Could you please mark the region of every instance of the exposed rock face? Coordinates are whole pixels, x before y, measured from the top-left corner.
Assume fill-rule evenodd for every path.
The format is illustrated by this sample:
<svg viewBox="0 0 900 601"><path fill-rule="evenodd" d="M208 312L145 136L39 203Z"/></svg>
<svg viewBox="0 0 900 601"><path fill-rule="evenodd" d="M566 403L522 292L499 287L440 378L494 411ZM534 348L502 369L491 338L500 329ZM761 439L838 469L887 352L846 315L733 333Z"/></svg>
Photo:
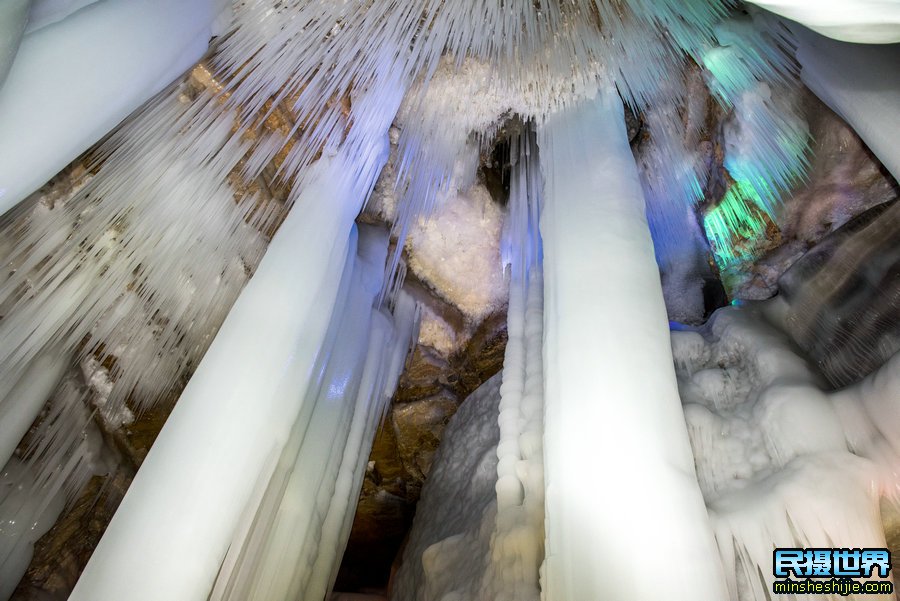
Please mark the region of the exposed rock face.
<svg viewBox="0 0 900 601"><path fill-rule="evenodd" d="M495 487L497 464L497 445L499 441L498 410L501 375L496 375L467 398L447 429L445 441L438 452L433 473L425 489L410 536L389 597L396 601L411 601L415 599L437 600L447 598L475 598L462 596L458 589L461 574L471 578L470 591L477 591L484 568L488 564L490 535L484 536L481 523L493 524L493 516L496 511Z"/></svg>
<svg viewBox="0 0 900 601"><path fill-rule="evenodd" d="M441 198L433 218L414 223L403 252L408 268L404 289L418 301L423 311L418 343L401 377L388 415L374 442L348 545L335 588L339 591L383 591L387 585L390 568L408 532L423 485L430 472L445 428L464 398L501 369L506 343L506 316L507 284L501 264L500 247L505 208L499 200L505 192L501 156L484 155L478 182L462 191L453 189ZM396 218L396 198L392 189L398 132L392 128L392 155L375 188L372 199L359 221L388 223Z"/></svg>
<svg viewBox="0 0 900 601"><path fill-rule="evenodd" d="M418 345L403 376L388 415L374 442L350 537L335 590L384 590L393 563L410 528L422 488L431 471L447 425L456 412L460 401L501 369L506 343L506 311L490 315L475 330L462 350L448 357L422 345Z"/></svg>
<svg viewBox="0 0 900 601"><path fill-rule="evenodd" d="M847 223L820 242L793 265L778 281L782 294L790 306L786 319L786 325L793 339L806 351L833 386L840 387L856 382L875 370L900 349L900 200L873 207Z"/></svg>
<svg viewBox="0 0 900 601"><path fill-rule="evenodd" d="M55 524L35 545L32 562L12 596L11 601L44 601L57 598L65 599L70 593L128 488L132 480L166 421L178 397L183 383L151 409L141 413L136 411L127 422L106 420L100 411L96 411L86 429L99 432L103 442L94 463L95 475L75 495ZM95 409L97 393L85 382L88 403ZM78 369L67 377L76 378L86 376ZM44 418L43 413L31 430L37 429ZM28 444L23 442L22 454Z"/></svg>
<svg viewBox="0 0 900 601"><path fill-rule="evenodd" d="M52 529L36 543L31 565L11 598L17 601L45 601L49 599L65 599L69 595L124 495L134 474L127 470L122 470L109 475L93 477Z"/></svg>
<svg viewBox="0 0 900 601"><path fill-rule="evenodd" d="M835 114L809 92L803 102L813 141L812 154L807 184L796 189L783 203L764 237L745 243L752 245L746 259L728 268L722 278L730 297L747 300L761 300L772 296L778 291L777 280L790 266L826 236L868 209L898 197L897 185L854 132Z"/></svg>
<svg viewBox="0 0 900 601"><path fill-rule="evenodd" d="M399 404L392 410L391 421L396 437L400 461L407 473L416 477L416 487L420 488L431 468L434 456L447 423L458 408L458 403L453 393L443 392L432 397L407 403Z"/></svg>

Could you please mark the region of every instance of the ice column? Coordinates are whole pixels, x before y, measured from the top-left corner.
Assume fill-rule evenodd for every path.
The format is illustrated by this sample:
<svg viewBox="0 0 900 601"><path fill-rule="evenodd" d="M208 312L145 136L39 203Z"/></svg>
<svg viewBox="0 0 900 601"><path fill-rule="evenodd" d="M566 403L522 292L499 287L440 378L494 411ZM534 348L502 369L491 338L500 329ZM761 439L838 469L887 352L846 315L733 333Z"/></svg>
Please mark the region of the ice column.
<svg viewBox="0 0 900 601"><path fill-rule="evenodd" d="M345 151L318 161L248 286L242 292L155 443L72 594L71 600L110 601L206 600L241 517L257 485L272 473L302 409L327 332L347 255L353 222L386 156L386 130L397 107L381 101L382 119L373 125L369 145L355 146L358 156L348 156Z"/></svg>
<svg viewBox="0 0 900 601"><path fill-rule="evenodd" d="M310 388L272 477L260 487L262 494L254 496L229 550L210 601L283 601L324 598L333 583L349 530L377 423L390 399L403 363L393 360L395 353L405 356L411 346L415 307L407 297L392 315L375 305L385 269L388 244L388 231L362 227L358 257L346 267L339 297L315 372L322 375Z"/></svg>
<svg viewBox="0 0 900 601"><path fill-rule="evenodd" d="M550 601L650 600L720 601L728 596L707 513L698 485L674 372L666 313L638 175L625 132L622 103L614 91L607 91L598 98L549 117L539 130L539 146L546 185L541 223L544 249L545 299L544 326L546 529L546 558L542 577L544 598Z"/></svg>
<svg viewBox="0 0 900 601"><path fill-rule="evenodd" d="M542 186L533 131L512 138L511 158L510 209L505 228L504 253L510 275L508 315L508 340L505 353L499 410L498 479L496 486L497 508L495 528L491 541L491 574L485 581L484 598L524 601L541 599L538 576L543 556L544 520L544 497L542 435L543 431L543 296L540 237L538 229L539 197Z"/></svg>
<svg viewBox="0 0 900 601"><path fill-rule="evenodd" d="M802 66L801 76L804 83L833 110L846 120L895 178L900 179L900 148L897 144L900 133L900 45L870 45L854 44L832 40L794 24L791 29L795 32L798 47L797 57Z"/></svg>

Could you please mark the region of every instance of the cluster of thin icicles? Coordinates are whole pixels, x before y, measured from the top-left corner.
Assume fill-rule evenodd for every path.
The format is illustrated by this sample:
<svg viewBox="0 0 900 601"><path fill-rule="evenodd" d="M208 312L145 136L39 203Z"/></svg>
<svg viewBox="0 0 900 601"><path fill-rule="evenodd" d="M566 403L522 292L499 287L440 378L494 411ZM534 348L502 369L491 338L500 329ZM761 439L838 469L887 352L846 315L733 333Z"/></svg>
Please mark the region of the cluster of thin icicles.
<svg viewBox="0 0 900 601"><path fill-rule="evenodd" d="M736 8L730 0L575 0L568 2L521 0L326 1L236 0L231 30L219 40L207 65L194 72L194 84L173 85L135 114L92 154L91 177L78 191L58 203L33 202L4 218L3 272L0 276L0 339L0 462L6 463L49 397L57 419L46 419L28 455L31 468L23 482L31 498L54 498L67 482L70 495L84 476L72 480L87 456L70 450L90 417L68 406L78 401L118 427L168 393L199 361L232 303L264 251L268 238L303 185L306 166L343 144L362 150L367 142L347 135L352 126L398 110L396 105L365 101L367 90L389 87L408 93L403 105L396 187L401 205L394 232L402 238L413 216L427 212L471 139L488 135L512 112L538 121L563 106L594 95L599 86L616 85L626 102L638 111L648 111L650 127L663 153L674 153L673 165L688 165L676 178L683 191L662 195L660 202L696 203L703 183L685 143L685 125L675 108L685 97L682 72L689 60L705 67L709 86L724 103L734 105L760 85L785 86L793 82L789 43L777 27L730 26ZM793 125L775 117L776 106L763 100L749 125L766 130L751 134L760 155L774 159L742 167L748 178L780 190L802 169L802 147L789 146L773 156L765 141ZM437 70L465 65L476 65L483 89L469 100L472 109L452 114L434 109L428 89ZM34 504L0 496L0 519L31 523L49 502ZM66 394L60 383L70 365L80 365L89 383ZM0 565L12 554L0 548ZM281 198L270 190L288 190Z"/></svg>

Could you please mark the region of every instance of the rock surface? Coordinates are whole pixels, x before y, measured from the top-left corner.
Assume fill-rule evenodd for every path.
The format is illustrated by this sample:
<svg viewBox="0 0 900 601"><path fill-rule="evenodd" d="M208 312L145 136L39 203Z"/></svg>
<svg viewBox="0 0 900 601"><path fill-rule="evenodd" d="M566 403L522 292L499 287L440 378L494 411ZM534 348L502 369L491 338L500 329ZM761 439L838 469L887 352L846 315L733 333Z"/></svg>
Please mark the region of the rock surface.
<svg viewBox="0 0 900 601"><path fill-rule="evenodd" d="M506 342L505 311L488 316L475 330L462 350L448 357L420 344L416 347L393 400L388 417L376 436L347 547L334 590L347 591L384 591L393 564L409 531L422 489L431 471L447 425L458 409L460 401L501 369Z"/></svg>
<svg viewBox="0 0 900 601"><path fill-rule="evenodd" d="M789 307L786 319L786 326L793 339L810 357L833 387L842 387L856 382L874 371L900 350L900 201L895 200L872 208L848 222L825 238L790 267L777 284Z"/></svg>
<svg viewBox="0 0 900 601"><path fill-rule="evenodd" d="M806 184L797 188L783 202L763 237L745 242L752 247L746 259L728 268L721 276L730 297L745 300L761 300L773 296L778 290L777 281L789 267L826 236L868 209L896 198L898 194L897 184L848 125L809 92L803 102L813 141L811 161Z"/></svg>

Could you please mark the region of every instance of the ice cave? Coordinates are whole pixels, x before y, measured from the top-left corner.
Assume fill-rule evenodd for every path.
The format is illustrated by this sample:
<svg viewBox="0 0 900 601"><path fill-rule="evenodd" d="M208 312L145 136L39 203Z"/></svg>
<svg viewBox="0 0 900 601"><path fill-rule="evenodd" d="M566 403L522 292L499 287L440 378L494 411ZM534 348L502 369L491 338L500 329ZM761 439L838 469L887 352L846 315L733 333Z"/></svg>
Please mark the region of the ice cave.
<svg viewBox="0 0 900 601"><path fill-rule="evenodd" d="M896 599L900 548L900 0L0 0L0 601L755 601Z"/></svg>

